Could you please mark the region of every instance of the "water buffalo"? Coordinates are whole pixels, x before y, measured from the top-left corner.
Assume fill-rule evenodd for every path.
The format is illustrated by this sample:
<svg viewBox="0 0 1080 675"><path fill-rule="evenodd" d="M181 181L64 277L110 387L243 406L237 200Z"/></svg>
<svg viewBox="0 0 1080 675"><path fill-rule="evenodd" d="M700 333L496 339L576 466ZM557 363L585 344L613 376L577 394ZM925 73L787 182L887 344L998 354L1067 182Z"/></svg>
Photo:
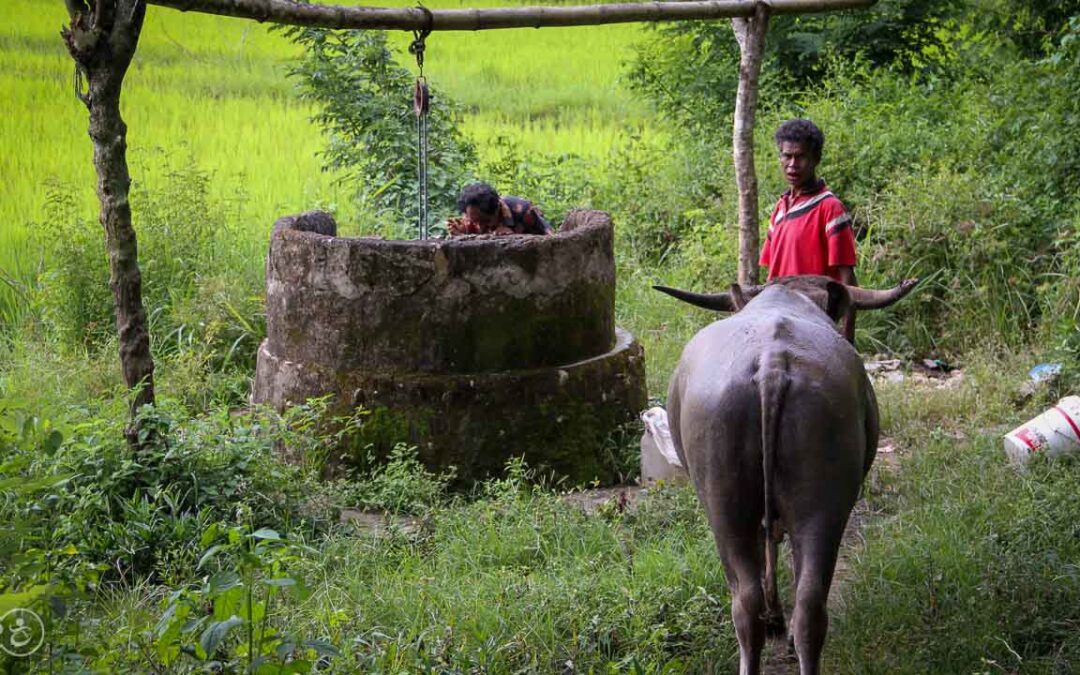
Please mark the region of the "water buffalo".
<svg viewBox="0 0 1080 675"><path fill-rule="evenodd" d="M766 635L784 635L784 619L776 585L777 542L785 531L790 535L796 600L789 624L802 675L818 674L827 628L826 603L843 531L876 452L879 426L876 398L857 351L838 333L835 322L849 310L887 307L907 294L917 282L910 279L887 291L849 287L823 276L784 277L761 287L732 286L729 293L703 294L656 286L658 290L695 305L736 314L705 327L690 340L673 375L667 401L671 431L680 460L687 467L717 543L732 597L732 615L739 646L741 675L760 673L760 658Z"/></svg>

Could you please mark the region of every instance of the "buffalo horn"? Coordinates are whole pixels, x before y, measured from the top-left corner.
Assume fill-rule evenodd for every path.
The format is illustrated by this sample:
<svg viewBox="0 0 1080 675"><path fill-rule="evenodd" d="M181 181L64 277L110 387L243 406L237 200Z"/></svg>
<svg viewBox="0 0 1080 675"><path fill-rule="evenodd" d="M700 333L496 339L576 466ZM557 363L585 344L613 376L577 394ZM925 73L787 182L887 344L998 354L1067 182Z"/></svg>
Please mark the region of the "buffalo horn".
<svg viewBox="0 0 1080 675"><path fill-rule="evenodd" d="M731 312L737 311L730 293L706 294L691 292L658 285L653 285L654 289L693 305L716 311Z"/></svg>
<svg viewBox="0 0 1080 675"><path fill-rule="evenodd" d="M862 310L869 309L877 309L889 306L905 296L914 288L918 281L917 279L908 279L893 288L881 290L864 288L852 286L846 286L854 308Z"/></svg>

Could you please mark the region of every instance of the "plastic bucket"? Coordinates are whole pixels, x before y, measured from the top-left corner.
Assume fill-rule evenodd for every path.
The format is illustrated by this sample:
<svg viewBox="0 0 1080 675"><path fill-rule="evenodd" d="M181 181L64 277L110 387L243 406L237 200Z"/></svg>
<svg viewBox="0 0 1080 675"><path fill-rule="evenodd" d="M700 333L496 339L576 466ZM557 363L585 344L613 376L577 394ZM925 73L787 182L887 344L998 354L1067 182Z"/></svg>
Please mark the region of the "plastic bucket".
<svg viewBox="0 0 1080 675"><path fill-rule="evenodd" d="M1033 455L1039 453L1053 456L1069 452L1080 451L1080 396L1070 396L1060 400L1057 404L1038 416L1008 433L1003 439L1004 449L1011 460L1018 463L1024 463Z"/></svg>

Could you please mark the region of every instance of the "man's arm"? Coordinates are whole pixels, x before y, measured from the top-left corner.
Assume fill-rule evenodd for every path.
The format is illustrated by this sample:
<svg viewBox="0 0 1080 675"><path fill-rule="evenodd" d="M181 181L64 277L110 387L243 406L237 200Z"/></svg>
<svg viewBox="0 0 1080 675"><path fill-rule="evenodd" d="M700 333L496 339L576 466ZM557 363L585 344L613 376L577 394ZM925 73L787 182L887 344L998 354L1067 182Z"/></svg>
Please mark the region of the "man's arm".
<svg viewBox="0 0 1080 675"><path fill-rule="evenodd" d="M844 320L844 328L843 332L844 336L850 343L854 345L855 331L855 311L852 307L847 313ZM853 267L849 266L839 266L837 269L842 283L851 286L857 286L858 284Z"/></svg>

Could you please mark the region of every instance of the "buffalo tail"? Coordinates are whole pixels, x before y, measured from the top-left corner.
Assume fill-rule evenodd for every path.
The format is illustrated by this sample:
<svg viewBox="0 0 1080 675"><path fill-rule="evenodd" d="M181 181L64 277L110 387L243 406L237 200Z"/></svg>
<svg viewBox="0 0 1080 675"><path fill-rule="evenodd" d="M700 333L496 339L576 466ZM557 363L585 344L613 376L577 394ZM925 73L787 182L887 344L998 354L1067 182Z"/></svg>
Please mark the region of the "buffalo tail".
<svg viewBox="0 0 1080 675"><path fill-rule="evenodd" d="M765 560L764 590L767 634L771 636L782 636L785 632L783 614L776 583L777 541L774 537L775 508L773 500L773 488L779 431L779 425L785 397L789 384L786 355L781 352L764 355L758 370L758 386L761 404L762 458L764 506Z"/></svg>

